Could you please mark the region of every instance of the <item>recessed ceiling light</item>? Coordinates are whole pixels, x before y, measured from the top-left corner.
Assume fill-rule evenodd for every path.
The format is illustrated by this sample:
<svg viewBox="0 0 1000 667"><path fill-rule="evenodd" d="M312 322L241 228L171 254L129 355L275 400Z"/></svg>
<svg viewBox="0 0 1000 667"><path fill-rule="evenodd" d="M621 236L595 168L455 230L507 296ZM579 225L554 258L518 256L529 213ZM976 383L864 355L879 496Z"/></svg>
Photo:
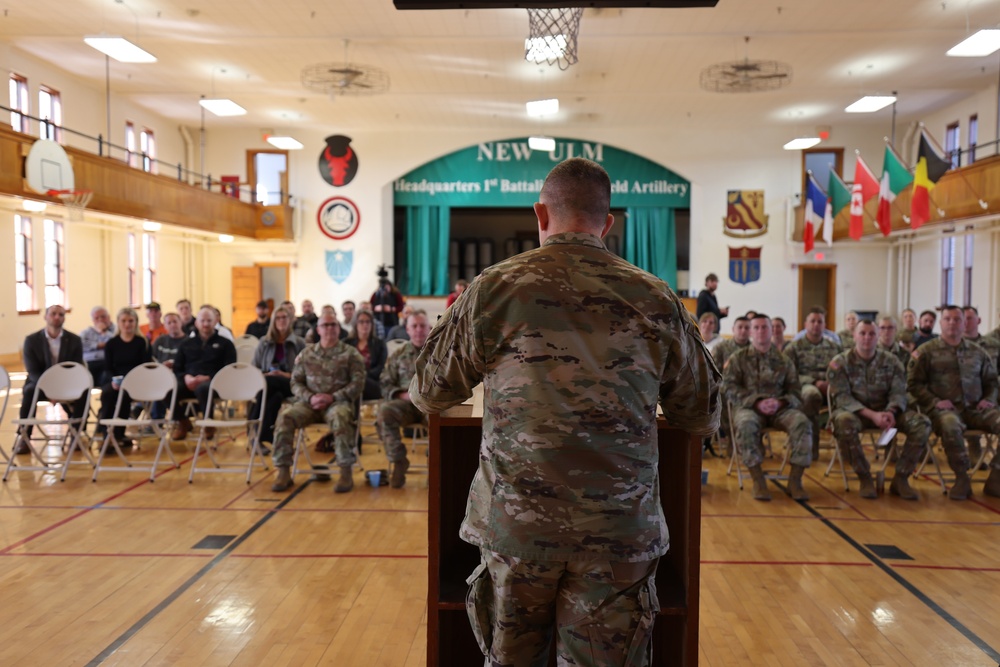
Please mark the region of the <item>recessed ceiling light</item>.
<svg viewBox="0 0 1000 667"><path fill-rule="evenodd" d="M302 143L290 136L267 136L267 142L277 148L285 150L298 150L304 147Z"/></svg>
<svg viewBox="0 0 1000 667"><path fill-rule="evenodd" d="M845 111L849 113L871 113L882 109L896 102L896 96L865 96L845 108Z"/></svg>
<svg viewBox="0 0 1000 667"><path fill-rule="evenodd" d="M525 39L525 60L532 62L541 63L550 60L554 60L562 57L566 50L568 42L566 36L562 34L556 35L549 35L538 37L530 37Z"/></svg>
<svg viewBox="0 0 1000 667"><path fill-rule="evenodd" d="M528 142L529 149L547 152L555 151L556 146L555 138L541 136L530 136Z"/></svg>
<svg viewBox="0 0 1000 667"><path fill-rule="evenodd" d="M45 211L47 207L47 203L34 200L23 200L21 206L24 211L40 213Z"/></svg>
<svg viewBox="0 0 1000 667"><path fill-rule="evenodd" d="M799 137L788 142L782 147L786 150L802 150L810 148L820 143L821 139L818 137Z"/></svg>
<svg viewBox="0 0 1000 667"><path fill-rule="evenodd" d="M222 243L232 243L234 240L234 236L225 234L220 234L217 239Z"/></svg>
<svg viewBox="0 0 1000 667"><path fill-rule="evenodd" d="M157 61L156 57L122 37L106 36L91 36L84 38L85 43L119 62L134 63L151 63Z"/></svg>
<svg viewBox="0 0 1000 667"><path fill-rule="evenodd" d="M1000 48L1000 29L984 29L970 36L958 44L947 51L945 55L960 57L978 57L991 55Z"/></svg>
<svg viewBox="0 0 1000 667"><path fill-rule="evenodd" d="M162 224L158 222L150 221L144 221L142 226L144 231L151 232L159 232L162 228Z"/></svg>
<svg viewBox="0 0 1000 667"><path fill-rule="evenodd" d="M246 109L229 99L225 98L219 98L215 99L202 99L198 101L201 106L215 115L220 116L235 116L244 115L247 113Z"/></svg>
<svg viewBox="0 0 1000 667"><path fill-rule="evenodd" d="M548 99L532 101L526 103L526 112L529 117L539 117L558 113L559 109L559 100L554 98Z"/></svg>

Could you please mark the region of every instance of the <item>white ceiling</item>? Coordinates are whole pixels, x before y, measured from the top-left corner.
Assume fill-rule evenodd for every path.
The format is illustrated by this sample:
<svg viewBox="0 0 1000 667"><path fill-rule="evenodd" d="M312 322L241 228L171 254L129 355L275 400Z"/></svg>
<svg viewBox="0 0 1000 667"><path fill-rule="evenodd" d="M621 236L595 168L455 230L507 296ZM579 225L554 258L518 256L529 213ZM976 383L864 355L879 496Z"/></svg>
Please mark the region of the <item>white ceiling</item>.
<svg viewBox="0 0 1000 667"><path fill-rule="evenodd" d="M111 90L177 121L196 126L200 121L199 95L215 95L231 97L250 111L246 117L206 120L209 126L326 130L332 123L355 130L386 127L420 129L443 127L477 129L523 121L526 134L539 126L524 116L524 101L559 96L562 108L545 130L558 135L560 126L658 127L687 116L714 125L738 120L744 127L788 125L790 129L869 122L871 118L844 114L843 108L862 94L899 91L899 116L916 118L996 82L1000 58L948 58L943 53L971 32L1000 22L1000 0L721 0L713 9L587 9L580 26L579 63L564 71L523 61L523 42L528 30L527 13L522 9L397 11L390 0L116 0L20 0L0 14L0 40L74 74L99 90L104 88L104 57L84 44L81 37L103 32L125 36L159 57L152 65L111 64ZM776 92L732 95L704 92L698 87L698 72L714 62L742 59L746 53L752 58L780 60L793 66L792 85ZM386 69L391 80L387 95L331 98L304 90L298 79L303 66L323 61L344 61L344 38L349 39L349 61ZM751 36L747 52L742 37Z"/></svg>

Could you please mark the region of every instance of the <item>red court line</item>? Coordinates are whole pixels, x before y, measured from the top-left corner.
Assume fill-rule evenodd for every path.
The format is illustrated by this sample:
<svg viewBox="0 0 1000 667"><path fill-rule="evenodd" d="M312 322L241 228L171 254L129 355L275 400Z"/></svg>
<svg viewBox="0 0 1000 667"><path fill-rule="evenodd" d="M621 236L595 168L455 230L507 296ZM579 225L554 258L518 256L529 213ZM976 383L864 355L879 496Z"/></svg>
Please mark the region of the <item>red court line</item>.
<svg viewBox="0 0 1000 667"><path fill-rule="evenodd" d="M144 558L211 558L215 556L215 553L203 553L194 554L172 553L93 553L83 552L79 553L71 552L22 552L20 553L6 553L0 554L0 556L13 557L96 557L129 558L139 557Z"/></svg>
<svg viewBox="0 0 1000 667"><path fill-rule="evenodd" d="M985 567L944 566L938 565L904 564L906 563L889 563L892 567L899 568L926 569L956 571L983 572L1000 572L1000 567L989 568Z"/></svg>
<svg viewBox="0 0 1000 667"><path fill-rule="evenodd" d="M990 527L1000 525L995 521L955 521L908 519L888 519L841 517L831 517L803 516L756 514L703 514L701 518L767 519L780 519L821 521L825 519L832 521L845 522L896 523L924 525L961 525L984 526Z"/></svg>
<svg viewBox="0 0 1000 667"><path fill-rule="evenodd" d="M971 502L978 506L988 510L995 513L1000 514L1000 510L973 497L974 498L970 498Z"/></svg>
<svg viewBox="0 0 1000 667"><path fill-rule="evenodd" d="M244 490L229 502L222 506L222 509L227 509L234 503L247 494L256 487L271 476L275 472L275 468L273 466L265 475L255 482L246 486Z"/></svg>
<svg viewBox="0 0 1000 667"><path fill-rule="evenodd" d="M869 517L851 503L846 500L843 496L832 490L825 485L811 474L807 474L806 478L811 480L820 486L825 491L830 494L849 507L858 514L868 521Z"/></svg>
<svg viewBox="0 0 1000 667"><path fill-rule="evenodd" d="M873 567L872 562L851 562L829 561L761 561L739 560L701 560L700 564L721 565L759 565L782 566L800 566L804 565L819 566L837 566L860 567Z"/></svg>
<svg viewBox="0 0 1000 667"><path fill-rule="evenodd" d="M229 554L229 558L270 559L268 558L281 559L316 559L339 558L359 558L382 559L427 559L428 555L398 554L234 554Z"/></svg>

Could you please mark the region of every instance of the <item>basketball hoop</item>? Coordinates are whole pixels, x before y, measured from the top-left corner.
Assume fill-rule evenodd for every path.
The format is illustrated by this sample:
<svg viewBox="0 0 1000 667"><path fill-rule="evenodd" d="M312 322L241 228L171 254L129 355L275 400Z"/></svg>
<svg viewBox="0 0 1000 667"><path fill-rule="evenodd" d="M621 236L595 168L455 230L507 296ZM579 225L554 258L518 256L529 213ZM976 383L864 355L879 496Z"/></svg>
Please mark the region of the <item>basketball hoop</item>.
<svg viewBox="0 0 1000 667"><path fill-rule="evenodd" d="M94 194L92 190L48 190L47 195L60 199L63 204L67 208L69 219L73 221L82 221L84 218L84 210L91 200Z"/></svg>
<svg viewBox="0 0 1000 667"><path fill-rule="evenodd" d="M561 70L566 70L570 66L578 62L577 51L577 40L583 8L529 8L529 36L525 41L525 59L530 62L539 63L545 62L551 65L558 65Z"/></svg>

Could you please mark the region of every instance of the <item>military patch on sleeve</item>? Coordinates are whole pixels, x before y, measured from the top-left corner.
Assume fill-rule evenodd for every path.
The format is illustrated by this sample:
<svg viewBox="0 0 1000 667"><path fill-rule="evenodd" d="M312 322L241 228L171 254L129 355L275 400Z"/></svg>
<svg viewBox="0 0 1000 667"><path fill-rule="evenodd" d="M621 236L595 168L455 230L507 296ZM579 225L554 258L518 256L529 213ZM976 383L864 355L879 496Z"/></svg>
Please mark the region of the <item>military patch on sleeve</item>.
<svg viewBox="0 0 1000 667"><path fill-rule="evenodd" d="M830 361L829 368L833 370L839 370L840 366L840 365L837 359L836 358Z"/></svg>

